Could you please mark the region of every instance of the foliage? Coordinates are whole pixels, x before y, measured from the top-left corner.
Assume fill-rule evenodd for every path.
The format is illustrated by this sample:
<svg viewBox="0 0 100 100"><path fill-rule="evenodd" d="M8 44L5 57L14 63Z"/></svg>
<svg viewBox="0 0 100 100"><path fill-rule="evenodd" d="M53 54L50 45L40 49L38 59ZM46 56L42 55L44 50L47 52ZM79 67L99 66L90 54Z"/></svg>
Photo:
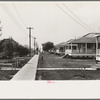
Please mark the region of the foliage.
<svg viewBox="0 0 100 100"><path fill-rule="evenodd" d="M42 43L43 50L46 51L47 51L53 48L54 46L55 45L51 42L47 42L43 44Z"/></svg>
<svg viewBox="0 0 100 100"><path fill-rule="evenodd" d="M4 39L0 41L0 53L3 54L2 57L7 58L11 58L15 56L24 56L28 54L29 52L28 48L25 47L21 45L18 44L20 43L18 43L14 40L11 38L7 38L9 39ZM0 54L0 56L1 56L1 55Z"/></svg>
<svg viewBox="0 0 100 100"><path fill-rule="evenodd" d="M17 47L17 51L20 56L24 56L28 54L29 53L29 49L26 47L24 47L20 45Z"/></svg>
<svg viewBox="0 0 100 100"><path fill-rule="evenodd" d="M9 58L12 58L14 49L12 48L14 48L13 44L11 40L7 41L9 42L6 42L4 46L5 46L4 51L5 51L5 55Z"/></svg>

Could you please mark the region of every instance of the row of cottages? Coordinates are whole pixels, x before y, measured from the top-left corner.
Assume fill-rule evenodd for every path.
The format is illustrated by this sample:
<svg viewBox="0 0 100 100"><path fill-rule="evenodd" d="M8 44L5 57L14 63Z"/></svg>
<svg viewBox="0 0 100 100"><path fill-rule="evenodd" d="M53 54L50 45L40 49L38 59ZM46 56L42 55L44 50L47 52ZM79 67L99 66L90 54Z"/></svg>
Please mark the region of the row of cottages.
<svg viewBox="0 0 100 100"><path fill-rule="evenodd" d="M64 55L65 53L65 42L61 42L63 43L60 43L54 46L56 47L53 49L53 51L55 54Z"/></svg>
<svg viewBox="0 0 100 100"><path fill-rule="evenodd" d="M65 53L65 56L74 57L92 57L92 58L96 57L96 36L99 36L100 34L100 33L91 33L87 34L83 36L80 38L76 39L72 39L66 42L60 43L63 45L60 46L59 44L59 49L56 50L59 50L61 54L61 51L64 55ZM98 40L98 48L100 48L100 40Z"/></svg>

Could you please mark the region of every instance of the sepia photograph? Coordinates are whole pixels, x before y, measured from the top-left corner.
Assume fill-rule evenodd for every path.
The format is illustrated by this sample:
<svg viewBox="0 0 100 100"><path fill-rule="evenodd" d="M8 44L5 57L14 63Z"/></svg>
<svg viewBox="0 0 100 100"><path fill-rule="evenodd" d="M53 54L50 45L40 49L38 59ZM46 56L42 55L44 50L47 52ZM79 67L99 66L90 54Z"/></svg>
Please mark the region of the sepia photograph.
<svg viewBox="0 0 100 100"><path fill-rule="evenodd" d="M25 1L21 2L8 1L4 2L1 1L0 4L0 81L5 80L9 81L18 80L33 80L37 81L48 80L48 83L52 83L51 79L52 80L100 80L100 20L100 2L92 1L94 2L67 2L29 2Z"/></svg>
<svg viewBox="0 0 100 100"><path fill-rule="evenodd" d="M15 1L0 1L0 99L100 99L100 1L30 1Z"/></svg>

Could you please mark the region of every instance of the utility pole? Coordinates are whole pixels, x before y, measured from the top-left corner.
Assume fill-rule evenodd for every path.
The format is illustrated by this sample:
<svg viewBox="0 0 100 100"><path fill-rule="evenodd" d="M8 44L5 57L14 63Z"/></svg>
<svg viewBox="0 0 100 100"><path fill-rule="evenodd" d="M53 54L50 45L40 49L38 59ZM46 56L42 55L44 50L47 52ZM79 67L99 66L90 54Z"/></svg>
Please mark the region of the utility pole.
<svg viewBox="0 0 100 100"><path fill-rule="evenodd" d="M31 27L26 28L29 29L29 53L30 51L29 55L31 58L31 29L34 29Z"/></svg>
<svg viewBox="0 0 100 100"><path fill-rule="evenodd" d="M35 39L37 38L33 37L34 41L34 55L35 53Z"/></svg>

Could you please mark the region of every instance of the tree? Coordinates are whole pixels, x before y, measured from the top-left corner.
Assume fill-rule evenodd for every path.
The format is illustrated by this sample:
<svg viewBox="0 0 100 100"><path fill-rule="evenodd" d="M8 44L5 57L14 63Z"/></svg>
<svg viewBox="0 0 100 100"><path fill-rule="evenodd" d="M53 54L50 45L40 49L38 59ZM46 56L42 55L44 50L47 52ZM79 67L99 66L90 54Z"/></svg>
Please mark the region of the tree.
<svg viewBox="0 0 100 100"><path fill-rule="evenodd" d="M29 54L29 49L28 48L21 45L20 44L17 48L17 53L18 51L19 56L27 56L25 55Z"/></svg>
<svg viewBox="0 0 100 100"><path fill-rule="evenodd" d="M5 46L4 50L5 48L5 54L8 58L12 58L13 56L14 48L13 50L14 47L12 42L10 38L8 42L6 42Z"/></svg>
<svg viewBox="0 0 100 100"><path fill-rule="evenodd" d="M0 56L2 56L4 58L11 58L15 56L26 56L29 52L28 48L21 45L17 42L11 38L7 38L9 39L4 39L0 41Z"/></svg>
<svg viewBox="0 0 100 100"><path fill-rule="evenodd" d="M48 51L54 47L54 44L51 42L47 42L43 44L42 45L43 51Z"/></svg>
<svg viewBox="0 0 100 100"><path fill-rule="evenodd" d="M13 43L12 38L8 38L10 39L4 39L0 41L0 53L2 53L2 57L8 58L12 58L13 56L14 47Z"/></svg>

